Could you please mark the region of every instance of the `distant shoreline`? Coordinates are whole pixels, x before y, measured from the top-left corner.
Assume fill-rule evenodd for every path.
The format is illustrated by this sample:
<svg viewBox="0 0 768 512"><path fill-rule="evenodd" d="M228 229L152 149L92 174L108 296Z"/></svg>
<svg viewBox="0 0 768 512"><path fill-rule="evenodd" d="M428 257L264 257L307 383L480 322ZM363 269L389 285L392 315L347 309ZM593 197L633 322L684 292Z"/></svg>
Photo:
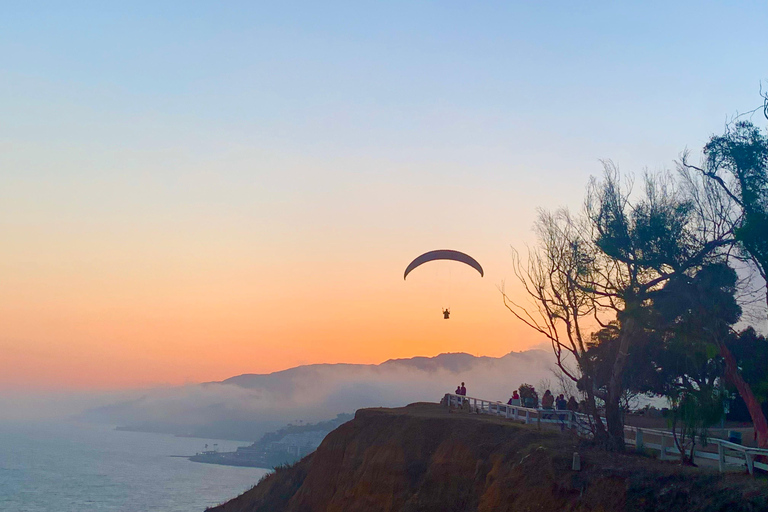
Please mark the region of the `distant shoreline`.
<svg viewBox="0 0 768 512"><path fill-rule="evenodd" d="M254 459L248 459L236 456L236 452L219 452L215 453L202 453L187 457L190 461L194 462L241 467L250 467L271 470L275 469L265 462Z"/></svg>

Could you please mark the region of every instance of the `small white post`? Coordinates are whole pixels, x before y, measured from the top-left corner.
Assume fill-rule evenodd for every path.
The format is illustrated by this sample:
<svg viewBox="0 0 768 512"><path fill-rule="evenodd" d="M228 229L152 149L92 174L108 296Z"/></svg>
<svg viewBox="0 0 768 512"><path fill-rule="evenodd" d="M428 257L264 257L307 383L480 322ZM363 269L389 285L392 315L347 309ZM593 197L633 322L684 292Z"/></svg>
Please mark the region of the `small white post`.
<svg viewBox="0 0 768 512"><path fill-rule="evenodd" d="M638 451L639 452L643 450L644 446L643 432L642 429L638 428L636 430L636 451Z"/></svg>
<svg viewBox="0 0 768 512"><path fill-rule="evenodd" d="M580 456L578 452L574 452L573 454L572 465L572 470L575 471L580 471L581 467L580 460Z"/></svg>
<svg viewBox="0 0 768 512"><path fill-rule="evenodd" d="M667 436L662 434L661 437L661 444L659 460L663 460L662 461L667 459L666 454Z"/></svg>
<svg viewBox="0 0 768 512"><path fill-rule="evenodd" d="M530 422L530 411L528 410L526 410L525 421L526 424L529 424Z"/></svg>

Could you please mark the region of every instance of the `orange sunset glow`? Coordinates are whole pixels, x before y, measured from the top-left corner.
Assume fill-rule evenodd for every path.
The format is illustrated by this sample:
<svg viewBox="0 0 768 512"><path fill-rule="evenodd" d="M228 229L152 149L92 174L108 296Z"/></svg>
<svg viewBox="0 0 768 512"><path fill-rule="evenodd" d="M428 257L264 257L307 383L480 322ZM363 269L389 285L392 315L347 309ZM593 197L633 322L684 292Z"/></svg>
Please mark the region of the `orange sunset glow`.
<svg viewBox="0 0 768 512"><path fill-rule="evenodd" d="M393 200L400 203L387 218L389 206L383 196L372 203L361 200L362 192L341 196L318 213L330 216L334 226L318 234L312 208L299 204L306 212L286 212L281 208L266 216L219 205L213 214L185 204L183 219L129 217L121 210L141 196L125 198L123 191L106 188L117 204L103 198L86 212L61 197L58 204L17 205L27 210L29 220L4 228L16 243L2 255L7 293L0 301L5 324L2 387L100 389L219 380L239 373L275 371L300 364L323 362L378 363L387 359L456 351L498 356L540 342L507 315L497 286L510 275L509 247L501 236L490 244L482 230L474 229L468 219L504 231L493 208L468 204L435 217L427 211L435 207L391 190ZM401 271L419 252L450 243L474 254L486 266L485 278L456 262L433 262L418 269L404 282ZM454 316L446 323L439 312L443 306L451 306ZM499 194L499 209L512 215L504 194ZM509 226L509 231L525 235L526 226ZM401 209L410 200L412 219ZM448 190L447 195L459 196L462 190ZM104 190L88 190L98 197Z"/></svg>
<svg viewBox="0 0 768 512"><path fill-rule="evenodd" d="M271 372L309 363L379 363L387 359L455 352L497 356L538 345L543 341L505 310L498 286L521 299L511 268L510 245L524 252L535 240L531 229L538 208L580 207L589 176L601 173L600 159L612 159L628 171L671 169L684 147L697 147L719 127L724 113L750 103L762 71L750 65L718 74L700 87L718 91L703 102L683 77L700 76L715 59L734 64L732 52L713 43L692 51L653 40L639 47L632 27L615 28L609 9L567 7L541 11L532 5L451 6L361 10L360 23L346 23L346 9L307 6L294 18L277 9L242 6L214 12L203 6L150 16L82 7L53 12L50 25L14 22L5 27L7 55L0 82L3 121L0 132L0 389L116 389L220 380L240 373ZM424 265L403 282L403 268L418 254L445 247L473 255L487 271L484 278L457 263ZM640 10L620 17L676 34L691 14L687 9L659 18ZM759 45L736 42L746 64L760 57ZM636 54L631 67L615 52L617 38ZM451 319L443 320L440 308L451 306ZM665 94L647 94L664 83ZM709 14L712 24L725 14Z"/></svg>

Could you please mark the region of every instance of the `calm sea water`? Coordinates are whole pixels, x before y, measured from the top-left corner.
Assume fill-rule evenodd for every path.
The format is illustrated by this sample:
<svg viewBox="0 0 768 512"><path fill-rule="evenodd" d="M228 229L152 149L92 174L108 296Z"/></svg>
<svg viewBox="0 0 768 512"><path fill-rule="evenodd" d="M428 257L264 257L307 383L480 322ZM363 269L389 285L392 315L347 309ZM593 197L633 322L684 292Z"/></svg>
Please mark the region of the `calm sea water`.
<svg viewBox="0 0 768 512"><path fill-rule="evenodd" d="M256 468L243 468L196 463L170 455L190 455L203 450L204 444L218 443L218 450L231 450L248 443L192 438L179 438L168 435L117 431L110 427L85 424L0 424L0 512L83 512L87 511L112 512L202 512L205 508L232 498L253 486L268 471Z"/></svg>

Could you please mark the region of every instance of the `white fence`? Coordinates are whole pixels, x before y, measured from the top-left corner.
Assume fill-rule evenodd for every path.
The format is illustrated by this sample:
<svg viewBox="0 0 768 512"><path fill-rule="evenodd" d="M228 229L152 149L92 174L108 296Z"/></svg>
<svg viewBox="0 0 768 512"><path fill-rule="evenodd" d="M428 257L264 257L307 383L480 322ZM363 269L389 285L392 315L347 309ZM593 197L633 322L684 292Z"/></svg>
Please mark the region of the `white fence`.
<svg viewBox="0 0 768 512"><path fill-rule="evenodd" d="M527 424L550 424L559 426L563 429L575 429L582 435L586 435L592 431L586 415L566 410L561 410L530 408L514 405L510 405L497 401L490 401L472 397L461 396L452 394L446 394L444 400L445 405L459 408L463 407L474 413L501 416L516 421L521 421Z"/></svg>
<svg viewBox="0 0 768 512"><path fill-rule="evenodd" d="M750 474L754 474L755 468L768 472L768 464L754 461L757 456L768 456L768 450L748 447L717 438L708 438L706 447L700 442L694 452L694 462L716 461L720 472L726 471L730 465L733 469L745 467ZM675 445L672 432L653 429L647 429L625 426L625 441L639 450L646 449L651 449L659 451L659 460L678 459L680 452Z"/></svg>
<svg viewBox="0 0 768 512"><path fill-rule="evenodd" d="M533 424L559 427L563 430L572 430L581 436L586 437L591 436L593 419L587 415L573 411L532 408L505 404L499 401L491 401L478 398L463 396L447 393L442 401L447 407L463 408L473 413L500 416L510 420ZM694 452L694 462L716 461L720 473L730 469L746 468L749 474L754 474L755 468L768 472L768 464L755 461L755 457L762 456L768 457L768 450L747 447L717 438L709 438L706 446L701 445ZM680 453L675 445L673 432L625 426L625 442L636 447L637 450L650 449L659 451L659 460L669 460L678 458Z"/></svg>

